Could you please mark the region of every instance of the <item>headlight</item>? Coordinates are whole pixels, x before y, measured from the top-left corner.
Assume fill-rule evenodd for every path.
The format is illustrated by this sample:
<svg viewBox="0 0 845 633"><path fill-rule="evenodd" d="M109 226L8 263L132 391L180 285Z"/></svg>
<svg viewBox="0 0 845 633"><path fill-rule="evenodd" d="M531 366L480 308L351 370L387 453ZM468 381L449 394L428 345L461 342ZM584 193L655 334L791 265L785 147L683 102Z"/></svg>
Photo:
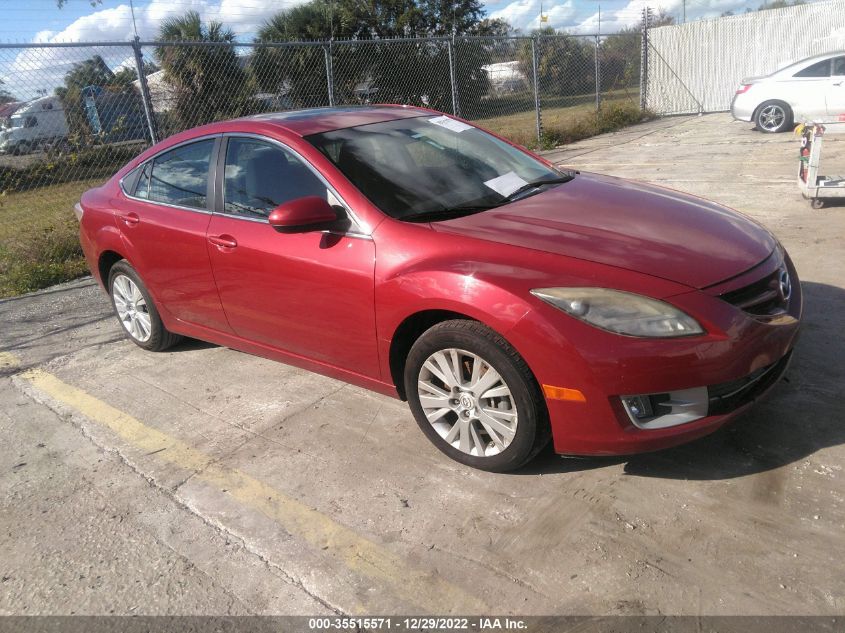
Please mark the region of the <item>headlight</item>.
<svg viewBox="0 0 845 633"><path fill-rule="evenodd" d="M665 338L687 336L704 333L703 329L695 319L667 303L636 294L609 289L589 288L544 288L531 290L532 294L571 315L596 327L620 334L632 336Z"/></svg>

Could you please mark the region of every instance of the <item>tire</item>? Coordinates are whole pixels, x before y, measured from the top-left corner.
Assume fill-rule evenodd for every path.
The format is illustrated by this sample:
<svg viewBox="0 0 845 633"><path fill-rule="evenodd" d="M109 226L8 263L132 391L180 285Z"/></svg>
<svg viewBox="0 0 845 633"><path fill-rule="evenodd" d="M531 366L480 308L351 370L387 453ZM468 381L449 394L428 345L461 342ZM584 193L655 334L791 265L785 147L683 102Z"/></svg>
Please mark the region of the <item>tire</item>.
<svg viewBox="0 0 845 633"><path fill-rule="evenodd" d="M410 408L423 433L443 452L456 461L481 470L504 472L519 468L532 459L549 442L550 430L547 410L536 380L522 357L503 337L482 324L472 320L450 320L435 325L421 335L409 351L404 372L404 382ZM461 376L444 371L443 362L448 367L459 367ZM491 368L497 375L488 374Z"/></svg>
<svg viewBox="0 0 845 633"><path fill-rule="evenodd" d="M156 352L163 351L180 341L182 337L167 331L162 322L152 298L135 269L125 260L120 260L110 269L108 279L108 290L115 313L127 338L143 349Z"/></svg>
<svg viewBox="0 0 845 633"><path fill-rule="evenodd" d="M765 133L777 133L786 131L792 128L793 118L793 114L789 105L784 102L775 100L765 102L759 106L755 114L754 122L757 129Z"/></svg>

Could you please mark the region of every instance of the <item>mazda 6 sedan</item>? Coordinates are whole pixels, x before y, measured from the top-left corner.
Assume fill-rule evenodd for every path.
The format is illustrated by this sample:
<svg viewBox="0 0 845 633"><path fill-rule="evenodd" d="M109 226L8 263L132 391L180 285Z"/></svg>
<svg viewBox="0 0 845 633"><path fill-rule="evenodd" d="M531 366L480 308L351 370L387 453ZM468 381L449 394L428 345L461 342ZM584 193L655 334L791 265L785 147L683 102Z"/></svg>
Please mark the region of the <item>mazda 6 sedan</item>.
<svg viewBox="0 0 845 633"><path fill-rule="evenodd" d="M743 215L706 200L659 187L598 175L564 170L465 121L428 110L400 105L281 112L213 124L183 132L148 149L102 186L86 192L76 210L81 222L81 242L92 272L108 292L125 335L145 350L162 351L186 335L312 370L407 401L422 432L447 456L476 468L502 472L524 465L551 439L556 453L572 455L626 454L667 447L707 434L728 422L774 385L785 371L798 333L802 307L800 283L787 253L769 231Z"/></svg>

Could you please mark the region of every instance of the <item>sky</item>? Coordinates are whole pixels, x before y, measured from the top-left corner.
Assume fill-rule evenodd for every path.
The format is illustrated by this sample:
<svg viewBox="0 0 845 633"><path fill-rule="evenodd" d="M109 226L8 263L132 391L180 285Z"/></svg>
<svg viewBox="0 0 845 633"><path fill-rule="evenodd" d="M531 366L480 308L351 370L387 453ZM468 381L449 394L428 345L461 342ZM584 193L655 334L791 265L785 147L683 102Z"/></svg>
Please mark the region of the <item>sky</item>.
<svg viewBox="0 0 845 633"><path fill-rule="evenodd" d="M572 32L591 33L599 31L599 9L601 13L601 32L607 33L638 24L645 4L666 11L682 21L684 1L687 20L715 17L728 9L738 13L749 7L756 8L763 0L486 0L485 7L489 16L504 18L514 27L526 32L541 26L550 26ZM67 41L93 41L124 40L134 35L129 0L105 0L93 7L89 0L68 0L60 10L54 0L0 0L0 42ZM240 36L248 39L266 18L279 10L306 0L134 0L137 30L142 39L153 39L161 19L173 15L179 15L192 8L198 10L204 17L217 19L229 26ZM540 25L541 3L549 22Z"/></svg>
<svg viewBox="0 0 845 633"><path fill-rule="evenodd" d="M61 9L54 0L0 0L0 43L131 41L136 31L142 40L153 40L162 21L168 17L181 15L192 9L197 10L205 20L215 19L230 27L242 41L250 41L262 23L275 12L307 0L134 0L134 25L129 0L103 0L92 5L91 0L67 0ZM664 11L682 22L685 8L687 21L717 17L724 11L743 12L746 7L756 8L763 0L484 0L488 17L505 19L523 34L543 26L580 34L611 33L640 24L643 6ZM40 97L40 91L51 94L74 63L99 53L112 69L133 64L132 48L122 47L42 49L0 48L0 86L22 101ZM549 21L540 24L541 6Z"/></svg>

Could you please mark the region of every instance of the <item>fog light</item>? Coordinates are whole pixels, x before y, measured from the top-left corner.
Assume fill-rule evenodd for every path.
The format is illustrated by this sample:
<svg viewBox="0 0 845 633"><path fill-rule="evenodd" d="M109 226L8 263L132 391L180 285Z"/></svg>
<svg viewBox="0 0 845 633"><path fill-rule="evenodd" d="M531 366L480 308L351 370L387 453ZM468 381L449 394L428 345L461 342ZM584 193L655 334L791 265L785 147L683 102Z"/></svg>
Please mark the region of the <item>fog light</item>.
<svg viewBox="0 0 845 633"><path fill-rule="evenodd" d="M653 416L653 412L649 396L626 396L621 398L624 405L629 415L634 418L639 419L649 418Z"/></svg>
<svg viewBox="0 0 845 633"><path fill-rule="evenodd" d="M709 399L707 386L667 392L625 396L619 396L621 401L631 422L640 429L660 429L679 425L706 417L708 413Z"/></svg>

